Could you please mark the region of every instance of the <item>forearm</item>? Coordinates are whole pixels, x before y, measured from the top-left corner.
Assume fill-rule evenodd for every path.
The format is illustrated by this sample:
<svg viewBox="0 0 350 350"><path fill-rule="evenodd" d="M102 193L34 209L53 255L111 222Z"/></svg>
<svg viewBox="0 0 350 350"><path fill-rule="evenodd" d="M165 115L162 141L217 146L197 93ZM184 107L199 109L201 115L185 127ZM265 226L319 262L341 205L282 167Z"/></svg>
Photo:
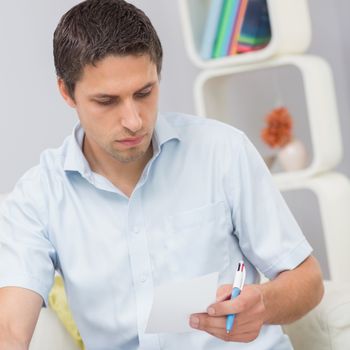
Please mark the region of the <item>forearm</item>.
<svg viewBox="0 0 350 350"><path fill-rule="evenodd" d="M6 332L2 330L0 330L0 349L13 350L28 350L28 345L16 339L15 338L13 335Z"/></svg>
<svg viewBox="0 0 350 350"><path fill-rule="evenodd" d="M22 325L18 322L16 326L10 326L8 322L4 322L4 318L0 317L0 350L28 350L31 337L27 333L23 331Z"/></svg>
<svg viewBox="0 0 350 350"><path fill-rule="evenodd" d="M35 292L24 288L14 287L4 287L0 289L0 350L27 350L33 334L36 323L38 319L43 301L41 296Z"/></svg>
<svg viewBox="0 0 350 350"><path fill-rule="evenodd" d="M295 269L290 271L285 271L281 273L273 280L260 285L266 310L265 311L264 323L269 324L286 324L295 321L304 315L319 303L322 298L324 292L322 278L322 274L317 260L311 256Z"/></svg>

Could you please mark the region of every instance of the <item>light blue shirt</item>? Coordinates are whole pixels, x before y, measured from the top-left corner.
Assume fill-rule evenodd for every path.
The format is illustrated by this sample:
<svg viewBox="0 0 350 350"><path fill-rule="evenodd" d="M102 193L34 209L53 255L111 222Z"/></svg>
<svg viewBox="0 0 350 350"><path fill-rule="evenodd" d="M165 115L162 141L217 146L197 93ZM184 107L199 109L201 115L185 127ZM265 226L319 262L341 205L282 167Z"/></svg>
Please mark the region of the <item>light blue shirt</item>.
<svg viewBox="0 0 350 350"><path fill-rule="evenodd" d="M311 249L274 184L269 171L253 146L242 132L230 126L213 120L174 113L159 115L152 143L154 153L129 199L104 177L91 171L81 149L84 133L79 124L75 129L73 135L67 138L61 147L43 152L39 165L27 172L20 180L2 207L0 225L0 286L18 286L33 290L40 294L46 303L56 269L62 274L73 315L88 350L169 349L229 349L282 350L291 348L288 338L284 336L279 326L264 326L257 340L247 344L227 343L200 331L181 334L144 334L155 286L192 278L220 270L220 283L232 283L234 267L243 258L247 267L246 283L256 283L259 279L257 269L269 278L273 278L281 271L294 268L310 255Z"/></svg>

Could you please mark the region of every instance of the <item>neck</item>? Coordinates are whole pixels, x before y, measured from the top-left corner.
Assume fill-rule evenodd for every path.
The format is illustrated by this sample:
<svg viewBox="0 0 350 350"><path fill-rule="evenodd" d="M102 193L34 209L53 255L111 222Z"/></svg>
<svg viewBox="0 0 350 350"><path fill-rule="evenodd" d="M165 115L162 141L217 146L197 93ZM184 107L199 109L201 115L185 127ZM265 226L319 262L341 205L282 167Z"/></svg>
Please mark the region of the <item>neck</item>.
<svg viewBox="0 0 350 350"><path fill-rule="evenodd" d="M84 136L83 147L83 152L93 172L97 173L105 177L119 189L128 196L130 196L140 178L145 167L153 155L152 142L147 151L140 159L126 163L121 162L102 150L92 146L88 139Z"/></svg>

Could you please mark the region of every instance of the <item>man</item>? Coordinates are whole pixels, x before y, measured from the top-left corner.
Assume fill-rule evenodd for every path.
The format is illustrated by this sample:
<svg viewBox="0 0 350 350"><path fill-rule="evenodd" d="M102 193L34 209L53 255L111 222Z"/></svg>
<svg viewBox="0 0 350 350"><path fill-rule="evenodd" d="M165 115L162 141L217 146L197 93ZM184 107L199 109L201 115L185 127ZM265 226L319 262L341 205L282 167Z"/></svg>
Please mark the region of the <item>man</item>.
<svg viewBox="0 0 350 350"><path fill-rule="evenodd" d="M38 166L28 171L20 180L2 208L0 225L0 349L27 349L43 302L47 305L47 297L52 285L55 269L62 274L73 315L88 350L130 349L291 349L289 341L277 325L293 321L306 313L320 301L323 291L321 274L317 261L311 255L311 249L275 187L269 173L259 155L243 133L230 126L212 120L177 114L159 114L157 109L162 58L162 48L154 28L143 12L122 0L88 0L76 6L63 16L54 34L54 54L59 90L65 100L78 113L79 123L59 149L44 151ZM192 315L189 321L195 332L180 334L144 334L155 286L170 282L200 276L213 271L220 271L220 284L217 302L208 307L208 313ZM237 261L244 259L247 269L246 285L237 300L226 300L231 291L230 281ZM237 314L232 332L226 333L225 324L226 314ZM257 269L272 280L260 286Z"/></svg>

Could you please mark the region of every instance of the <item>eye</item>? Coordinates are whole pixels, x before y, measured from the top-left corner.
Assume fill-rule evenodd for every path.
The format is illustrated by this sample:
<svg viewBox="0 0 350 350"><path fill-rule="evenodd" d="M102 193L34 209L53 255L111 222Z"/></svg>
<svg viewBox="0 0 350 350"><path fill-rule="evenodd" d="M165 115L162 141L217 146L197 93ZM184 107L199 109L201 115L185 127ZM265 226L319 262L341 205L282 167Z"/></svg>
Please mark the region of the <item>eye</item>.
<svg viewBox="0 0 350 350"><path fill-rule="evenodd" d="M108 100L96 100L96 103L102 106L106 106L110 105L114 103L114 100L110 99Z"/></svg>
<svg viewBox="0 0 350 350"><path fill-rule="evenodd" d="M149 90L148 90L141 92L135 94L135 97L138 98L144 98L150 95L152 91L150 88Z"/></svg>

